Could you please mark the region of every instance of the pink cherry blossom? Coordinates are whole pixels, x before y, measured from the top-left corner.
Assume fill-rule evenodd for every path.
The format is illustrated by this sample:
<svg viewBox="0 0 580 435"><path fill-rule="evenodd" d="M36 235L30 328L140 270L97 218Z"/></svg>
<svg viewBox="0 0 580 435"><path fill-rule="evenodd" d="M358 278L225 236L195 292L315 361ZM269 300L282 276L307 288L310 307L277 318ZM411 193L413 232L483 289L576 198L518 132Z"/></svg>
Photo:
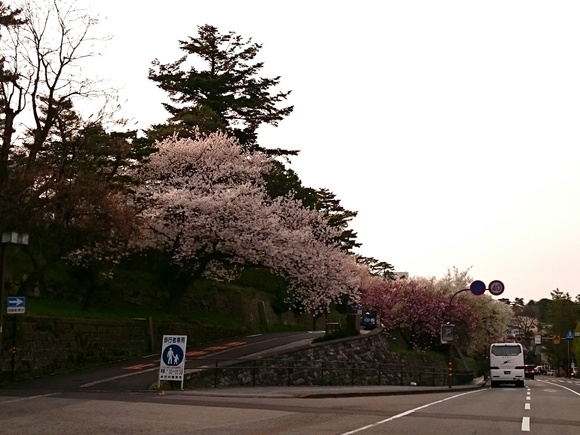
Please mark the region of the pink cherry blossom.
<svg viewBox="0 0 580 435"><path fill-rule="evenodd" d="M215 279L231 279L234 266L259 265L270 269L286 278L290 285L290 296L308 311L314 312L327 309L332 302L338 302L345 293L353 300L358 300L360 283L359 269L353 256L341 251L334 242L339 230L329 227L325 214L304 207L300 202L289 196L272 199L266 193L263 177L272 165L271 157L261 153L247 153L231 138L221 133L214 133L194 139L169 138L158 144L158 149L135 175L140 182L135 192L135 204L142 210L139 216L143 223L140 236L133 243L134 249L154 249L170 253L174 266L178 268L184 284L182 288L173 290L179 298L190 284L200 277Z"/></svg>
<svg viewBox="0 0 580 435"><path fill-rule="evenodd" d="M442 323L449 322L455 325L459 337L465 340L469 337L475 314L472 308L460 298L455 298L451 305L449 295L436 290L427 280L405 279L376 281L363 293L362 298L365 307L375 309L380 316L381 321L390 333L400 335L410 349L425 349L437 344Z"/></svg>

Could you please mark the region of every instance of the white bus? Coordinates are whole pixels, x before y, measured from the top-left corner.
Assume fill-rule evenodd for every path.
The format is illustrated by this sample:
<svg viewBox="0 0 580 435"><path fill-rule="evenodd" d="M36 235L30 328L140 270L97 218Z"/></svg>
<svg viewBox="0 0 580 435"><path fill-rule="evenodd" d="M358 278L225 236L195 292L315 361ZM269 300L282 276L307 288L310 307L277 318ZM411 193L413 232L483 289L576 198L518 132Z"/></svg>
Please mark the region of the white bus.
<svg viewBox="0 0 580 435"><path fill-rule="evenodd" d="M494 343L490 345L490 372L491 388L496 387L503 383L515 383L516 386L523 387L525 378L524 369L524 354L522 345L519 343Z"/></svg>

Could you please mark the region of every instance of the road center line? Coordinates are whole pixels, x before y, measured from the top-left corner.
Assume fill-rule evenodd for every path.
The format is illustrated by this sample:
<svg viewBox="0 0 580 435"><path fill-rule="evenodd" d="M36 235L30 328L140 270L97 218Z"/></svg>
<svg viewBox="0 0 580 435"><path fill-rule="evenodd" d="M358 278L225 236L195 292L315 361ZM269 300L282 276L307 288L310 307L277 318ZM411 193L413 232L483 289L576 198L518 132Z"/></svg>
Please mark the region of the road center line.
<svg viewBox="0 0 580 435"><path fill-rule="evenodd" d="M363 431L367 429L372 428L391 421L408 415L423 409L431 406L437 404L466 395L484 391L486 391L482 389L479 390L471 391L463 393L448 397L444 399L429 403L413 409L404 412L391 417L372 424L355 429L351 431L340 434L341 435L349 435Z"/></svg>
<svg viewBox="0 0 580 435"><path fill-rule="evenodd" d="M521 426L521 430L524 431L530 431L530 418L528 417L523 417Z"/></svg>
<svg viewBox="0 0 580 435"><path fill-rule="evenodd" d="M525 410L530 410L531 406L530 408L530 403L525 403Z"/></svg>

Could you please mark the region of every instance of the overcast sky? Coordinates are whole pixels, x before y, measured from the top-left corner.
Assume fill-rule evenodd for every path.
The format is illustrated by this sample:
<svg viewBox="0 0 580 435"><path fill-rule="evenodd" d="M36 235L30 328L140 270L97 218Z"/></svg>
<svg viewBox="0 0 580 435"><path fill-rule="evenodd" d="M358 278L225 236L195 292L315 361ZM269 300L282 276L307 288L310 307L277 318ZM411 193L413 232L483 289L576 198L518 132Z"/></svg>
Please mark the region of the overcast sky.
<svg viewBox="0 0 580 435"><path fill-rule="evenodd" d="M261 76L281 76L280 90L293 90L288 102L296 107L293 113L276 128L261 128L259 139L263 146L301 150L290 164L307 187L324 187L335 193L345 208L359 212L352 225L363 245L359 252L389 263L413 276L443 276L448 268L470 269L472 278L488 282L498 279L506 285L502 297L540 300L557 288L574 296L580 294L580 2L574 1L348 1L173 0L165 3L100 0L89 7L102 18L99 30L113 36L97 70L120 89L124 116L131 118L139 129L167 119L161 104L167 96L146 78L153 58L167 64L181 56L177 41L197 34L197 25L212 24L223 33L231 31L264 45L258 58L266 63Z"/></svg>

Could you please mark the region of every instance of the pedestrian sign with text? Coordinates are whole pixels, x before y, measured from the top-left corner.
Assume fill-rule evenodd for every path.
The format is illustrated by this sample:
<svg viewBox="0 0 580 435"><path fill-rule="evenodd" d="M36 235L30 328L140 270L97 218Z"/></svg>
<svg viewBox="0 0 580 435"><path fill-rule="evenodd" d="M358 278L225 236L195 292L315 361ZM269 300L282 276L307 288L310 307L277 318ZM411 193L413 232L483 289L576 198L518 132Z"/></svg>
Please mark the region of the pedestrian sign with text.
<svg viewBox="0 0 580 435"><path fill-rule="evenodd" d="M185 359L187 336L183 335L164 335L163 338L160 362L159 377L159 381L165 380L174 381L179 381L183 382L185 367Z"/></svg>

